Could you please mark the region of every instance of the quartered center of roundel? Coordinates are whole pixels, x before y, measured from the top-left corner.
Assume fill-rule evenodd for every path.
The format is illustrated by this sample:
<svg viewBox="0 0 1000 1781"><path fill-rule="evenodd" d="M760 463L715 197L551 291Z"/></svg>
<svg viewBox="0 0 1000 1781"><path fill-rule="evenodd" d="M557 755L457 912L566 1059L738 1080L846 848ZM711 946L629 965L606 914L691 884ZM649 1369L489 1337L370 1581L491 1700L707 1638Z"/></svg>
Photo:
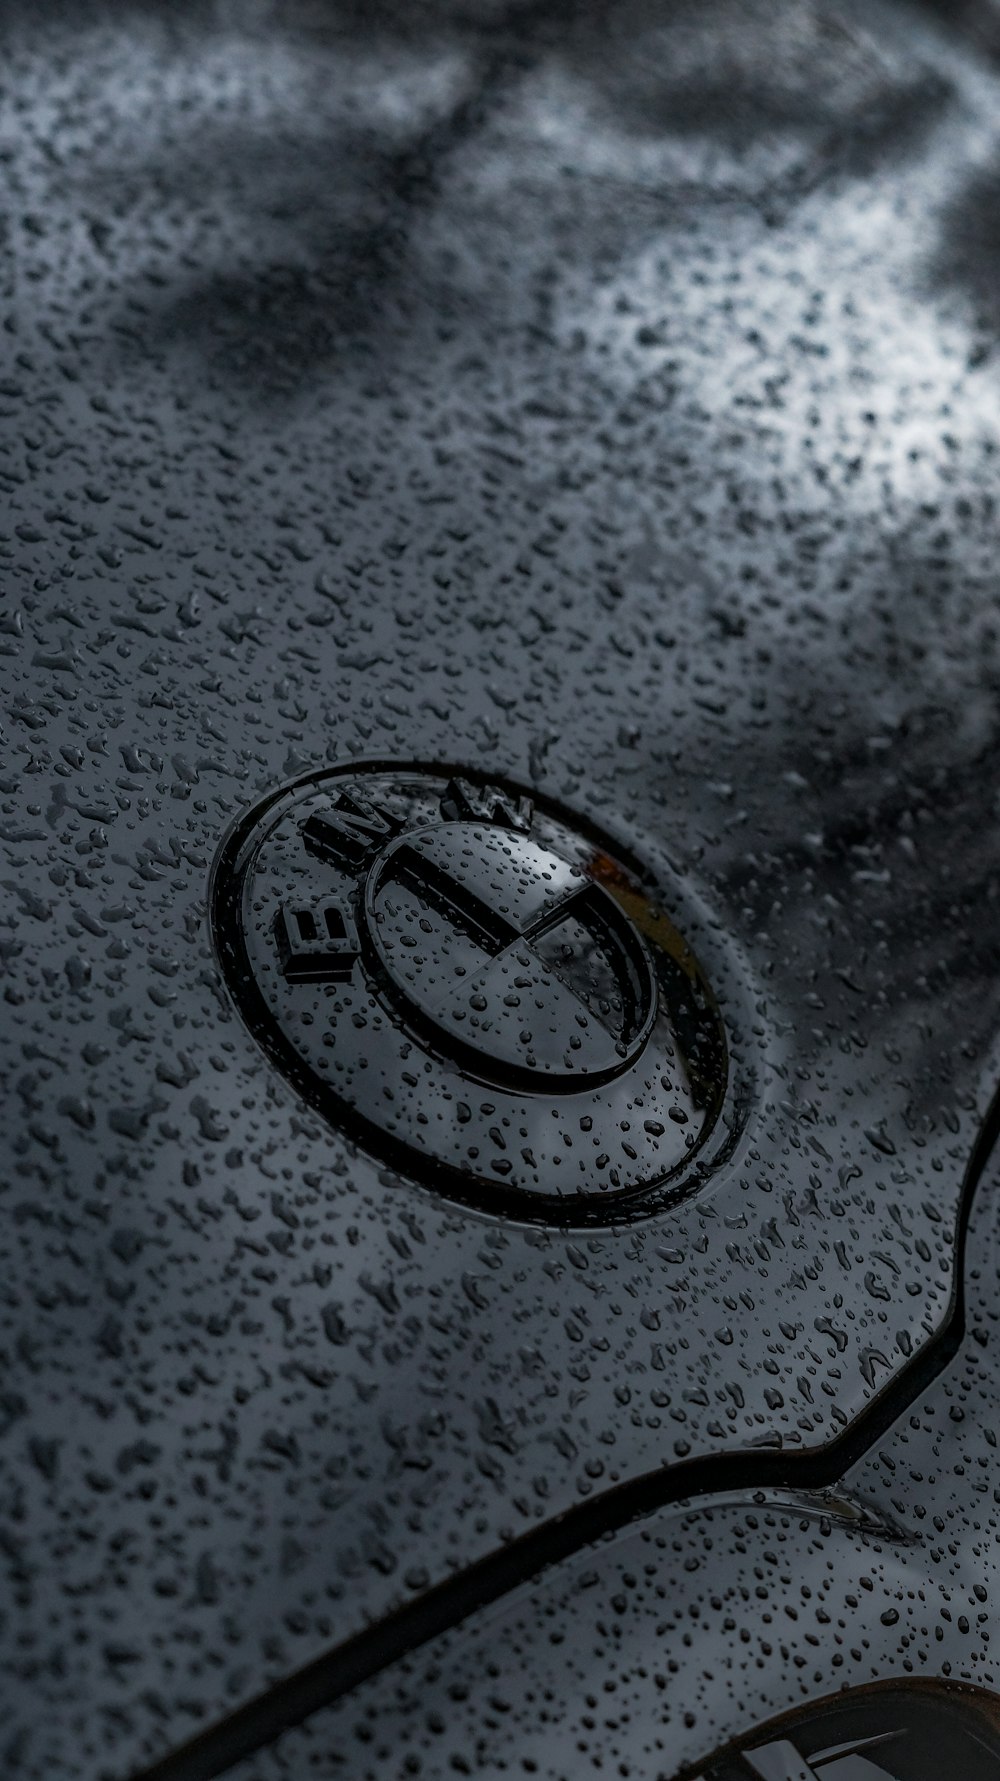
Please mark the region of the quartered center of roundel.
<svg viewBox="0 0 1000 1781"><path fill-rule="evenodd" d="M628 1066L645 1041L656 1014L656 990L651 966L635 929L613 898L576 866L509 828L451 822L419 829L394 841L373 864L364 895L365 916L370 935L394 990L411 1012L455 1046L481 1054L491 1066L541 1078L606 1079Z"/></svg>

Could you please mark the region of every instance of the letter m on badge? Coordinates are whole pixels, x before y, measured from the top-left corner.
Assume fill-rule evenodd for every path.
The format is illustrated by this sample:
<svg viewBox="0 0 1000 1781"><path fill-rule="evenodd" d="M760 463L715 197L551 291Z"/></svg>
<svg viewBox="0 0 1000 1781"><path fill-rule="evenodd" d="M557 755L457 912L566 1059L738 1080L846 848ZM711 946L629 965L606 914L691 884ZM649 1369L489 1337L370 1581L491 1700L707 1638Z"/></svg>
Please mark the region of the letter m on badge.
<svg viewBox="0 0 1000 1781"><path fill-rule="evenodd" d="M302 837L309 852L321 859L352 866L360 865L369 853L383 845L397 833L401 825L392 814L372 801L344 790L326 810L314 812L303 826Z"/></svg>

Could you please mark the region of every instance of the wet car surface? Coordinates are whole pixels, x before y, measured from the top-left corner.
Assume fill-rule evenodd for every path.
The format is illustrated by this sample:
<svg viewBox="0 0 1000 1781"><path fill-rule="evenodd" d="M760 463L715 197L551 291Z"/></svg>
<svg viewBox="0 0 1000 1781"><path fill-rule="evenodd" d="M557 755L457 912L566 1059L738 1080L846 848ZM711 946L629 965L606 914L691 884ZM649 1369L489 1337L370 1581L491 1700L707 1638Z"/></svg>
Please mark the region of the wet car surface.
<svg viewBox="0 0 1000 1781"><path fill-rule="evenodd" d="M388 1773L408 1735L417 1772L569 1772L578 1757L652 1774L696 1773L734 1740L788 1741L771 1721L846 1684L994 1685L989 1648L993 1551L990 1174L1000 1047L996 553L999 90L987 33L939 10L812 5L356 6L314 1L64 6L41 0L5 10L4 587L0 619L5 1130L0 1651L5 1769L34 1777L210 1776L242 1758L253 1772ZM818 1625L790 1598L833 1565L841 1595ZM626 1719L589 1709L617 1664L633 1664ZM480 1693L492 1661L512 1708Z"/></svg>

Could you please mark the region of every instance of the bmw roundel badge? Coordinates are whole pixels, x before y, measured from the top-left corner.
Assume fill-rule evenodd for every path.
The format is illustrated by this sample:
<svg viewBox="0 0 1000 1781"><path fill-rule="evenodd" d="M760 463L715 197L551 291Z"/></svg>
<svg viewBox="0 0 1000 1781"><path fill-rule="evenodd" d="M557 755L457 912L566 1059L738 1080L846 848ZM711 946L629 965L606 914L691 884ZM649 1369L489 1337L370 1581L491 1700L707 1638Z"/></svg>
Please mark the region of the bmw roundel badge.
<svg viewBox="0 0 1000 1781"><path fill-rule="evenodd" d="M213 912L218 950L231 992L260 1043L317 1110L393 1165L464 1202L529 1218L606 1222L655 1189L677 1198L692 1182L691 1164L715 1129L727 1086L727 1045L717 1003L689 944L613 845L557 807L511 786L440 768L353 766L315 774L272 795L241 820L225 842L214 877Z"/></svg>

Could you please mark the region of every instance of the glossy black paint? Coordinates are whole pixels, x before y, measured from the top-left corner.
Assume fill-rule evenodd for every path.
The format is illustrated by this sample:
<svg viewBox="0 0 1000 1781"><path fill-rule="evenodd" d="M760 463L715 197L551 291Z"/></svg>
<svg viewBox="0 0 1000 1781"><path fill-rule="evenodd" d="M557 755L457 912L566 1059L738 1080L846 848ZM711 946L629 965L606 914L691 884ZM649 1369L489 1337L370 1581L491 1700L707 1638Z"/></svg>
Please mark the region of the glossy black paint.
<svg viewBox="0 0 1000 1781"><path fill-rule="evenodd" d="M703 1781L814 1781L817 1774L825 1781L928 1781L952 1771L968 1776L970 1781L991 1781L1000 1766L1000 1740L995 1699L984 1692L915 1684L867 1689L846 1697L836 1696L759 1730L750 1743L730 1750L712 1764Z"/></svg>
<svg viewBox="0 0 1000 1781"><path fill-rule="evenodd" d="M744 1753L791 1741L805 1759L835 1743L829 1719L841 1714L843 1741L905 1729L909 1737L881 1750L891 1781L934 1781L950 1773L996 1775L1000 1529L996 1410L1000 1388L1000 1170L995 1156L977 1191L969 1239L963 1338L949 1363L827 1488L718 1492L637 1521L633 1527L580 1553L428 1645L232 1771L234 1781L274 1781L287 1776L325 1781L344 1773L371 1781L397 1767L431 1781L454 1775L530 1774L546 1781L586 1772L748 1781ZM775 1781L807 1781L807 1773L779 1769ZM962 1731L980 1746L963 1750Z"/></svg>
<svg viewBox="0 0 1000 1781"><path fill-rule="evenodd" d="M957 1337L961 1232L998 1080L996 469L996 74L929 12L813 5L356 7L325 0L12 4L1 21L9 243L3 308L2 771L5 1146L1 1542L10 1588L0 1636L5 1763L15 1775L131 1777L231 1715L265 1744L299 1675L313 1706L590 1539L693 1492L828 1489L944 1363ZM219 971L208 910L211 863L231 826L291 781L370 760L455 763L473 784L511 784L609 847L664 903L717 996L730 1056L730 1099L678 1202L593 1228L487 1211L336 1130L256 1045ZM330 950L315 961L301 927L265 928L286 987L353 970L367 927L331 893ZM689 1747L693 1763L767 1713L728 1679ZM208 1744L172 1772L213 1773L224 1746Z"/></svg>

